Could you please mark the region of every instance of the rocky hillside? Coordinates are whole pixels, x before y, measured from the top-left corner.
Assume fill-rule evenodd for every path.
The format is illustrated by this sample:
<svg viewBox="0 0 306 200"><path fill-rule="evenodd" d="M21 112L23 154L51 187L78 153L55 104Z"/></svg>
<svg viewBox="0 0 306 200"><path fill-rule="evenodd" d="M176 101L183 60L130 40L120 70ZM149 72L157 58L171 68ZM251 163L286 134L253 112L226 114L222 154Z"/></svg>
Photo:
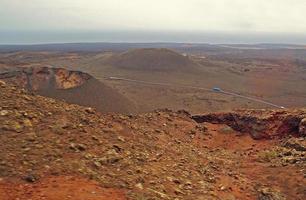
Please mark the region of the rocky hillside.
<svg viewBox="0 0 306 200"><path fill-rule="evenodd" d="M306 198L306 162L305 158L306 144L303 130L305 130L305 110L257 111L256 120L269 123L271 134L265 129L260 129L270 136L282 123L288 124L285 120L297 116L293 121L295 129L284 131L277 137L264 137L254 140L249 131L255 129L250 126L254 119L250 119L255 111L241 111L236 114L212 114L194 117L183 111L177 112L162 110L141 115L102 114L91 108L74 105L29 93L0 81L0 200L74 199L78 200L135 199L160 199L255 200L302 200ZM235 116L235 126L233 118L228 116Z"/></svg>
<svg viewBox="0 0 306 200"><path fill-rule="evenodd" d="M0 80L10 83L41 95L57 99L64 100L69 103L73 103L85 106L89 106L97 108L100 112L112 112L127 113L136 111L136 107L126 98L113 89L107 86L88 74L78 71L71 71L66 69L35 66L36 67L29 67L9 68L9 70L3 71L0 74Z"/></svg>
<svg viewBox="0 0 306 200"><path fill-rule="evenodd" d="M149 48L145 49L137 49L129 50L125 52L118 54L112 56L105 61L104 62L109 65L124 69L133 70L156 71L173 71L171 70L180 71L187 71L192 72L192 71L196 65L188 56L184 56L176 52L169 49L164 49Z"/></svg>

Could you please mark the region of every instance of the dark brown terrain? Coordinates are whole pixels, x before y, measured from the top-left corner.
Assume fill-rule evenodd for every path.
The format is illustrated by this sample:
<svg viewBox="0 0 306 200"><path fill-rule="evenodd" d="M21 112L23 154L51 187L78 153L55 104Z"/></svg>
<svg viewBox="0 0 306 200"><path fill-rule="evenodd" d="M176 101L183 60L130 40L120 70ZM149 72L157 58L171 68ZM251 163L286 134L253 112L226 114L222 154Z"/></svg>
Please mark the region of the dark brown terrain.
<svg viewBox="0 0 306 200"><path fill-rule="evenodd" d="M125 52L113 55L103 61L105 65L109 65L120 68L129 70L152 71L160 71L164 72L179 71L191 72L196 69L194 68L197 64L191 60L188 56L184 56L176 52L169 49L160 49L149 48L145 49L137 49L129 50Z"/></svg>
<svg viewBox="0 0 306 200"><path fill-rule="evenodd" d="M35 200L46 199L54 200L69 199L83 200L98 199L175 199L270 200L302 200L306 198L306 164L305 160L306 144L306 109L278 110L243 110L227 113L205 114L191 117L186 111L174 112L167 110L162 110L140 115L102 114L90 108L73 105L29 93L14 86L0 82L0 200L24 200L31 199Z"/></svg>

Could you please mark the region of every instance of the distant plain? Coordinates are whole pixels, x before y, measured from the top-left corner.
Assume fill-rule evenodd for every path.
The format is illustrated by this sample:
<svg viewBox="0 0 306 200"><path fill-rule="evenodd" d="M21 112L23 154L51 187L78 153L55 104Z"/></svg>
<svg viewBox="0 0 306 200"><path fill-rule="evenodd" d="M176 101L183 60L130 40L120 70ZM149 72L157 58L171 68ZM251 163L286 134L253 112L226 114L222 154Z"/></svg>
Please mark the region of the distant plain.
<svg viewBox="0 0 306 200"><path fill-rule="evenodd" d="M274 103L286 107L306 107L306 50L305 46L273 44L241 45L223 45L168 43L137 44L129 43L98 43L96 44L68 44L29 46L0 46L0 73L17 67L40 66L59 67L87 72L102 82L120 93L135 104L138 112L146 112L162 108L169 108L175 110L184 109L194 114L206 112L219 111L248 108L270 108L269 105L215 92L189 88L183 86L190 86L208 88L220 87L224 90ZM110 79L110 76L149 82L171 84L171 86L147 84ZM149 61L145 52L149 49L153 49ZM185 61L185 65L178 64ZM120 59L120 67L117 66ZM155 65L160 67L154 69Z"/></svg>

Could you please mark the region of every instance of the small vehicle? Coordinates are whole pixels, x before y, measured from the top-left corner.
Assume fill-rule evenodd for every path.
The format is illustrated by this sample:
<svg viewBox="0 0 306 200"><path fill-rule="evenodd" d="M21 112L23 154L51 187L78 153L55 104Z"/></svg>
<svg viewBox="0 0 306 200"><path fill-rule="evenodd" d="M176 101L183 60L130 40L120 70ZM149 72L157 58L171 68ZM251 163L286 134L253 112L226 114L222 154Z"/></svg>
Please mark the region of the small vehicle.
<svg viewBox="0 0 306 200"><path fill-rule="evenodd" d="M221 92L222 91L221 88L217 87L212 88L212 91L217 92Z"/></svg>
<svg viewBox="0 0 306 200"><path fill-rule="evenodd" d="M120 78L116 77L109 77L109 79L114 80L120 80Z"/></svg>

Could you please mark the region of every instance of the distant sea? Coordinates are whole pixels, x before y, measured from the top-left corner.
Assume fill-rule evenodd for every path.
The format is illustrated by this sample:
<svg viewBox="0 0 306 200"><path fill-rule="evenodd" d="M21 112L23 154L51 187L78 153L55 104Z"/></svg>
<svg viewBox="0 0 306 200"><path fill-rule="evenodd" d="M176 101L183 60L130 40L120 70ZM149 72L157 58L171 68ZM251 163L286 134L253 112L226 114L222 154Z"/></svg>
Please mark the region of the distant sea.
<svg viewBox="0 0 306 200"><path fill-rule="evenodd" d="M54 31L56 30L48 31L35 31L13 30L6 31L0 30L0 44L35 44L58 43L69 43L92 42L129 42L133 43L154 42L195 43L227 44L231 43L240 44L267 43L301 44L306 45L306 34L265 33L247 32L249 33L219 32L195 32L187 31L189 32L159 31L113 31L109 30L105 31L94 31L74 30L62 31L64 30Z"/></svg>

